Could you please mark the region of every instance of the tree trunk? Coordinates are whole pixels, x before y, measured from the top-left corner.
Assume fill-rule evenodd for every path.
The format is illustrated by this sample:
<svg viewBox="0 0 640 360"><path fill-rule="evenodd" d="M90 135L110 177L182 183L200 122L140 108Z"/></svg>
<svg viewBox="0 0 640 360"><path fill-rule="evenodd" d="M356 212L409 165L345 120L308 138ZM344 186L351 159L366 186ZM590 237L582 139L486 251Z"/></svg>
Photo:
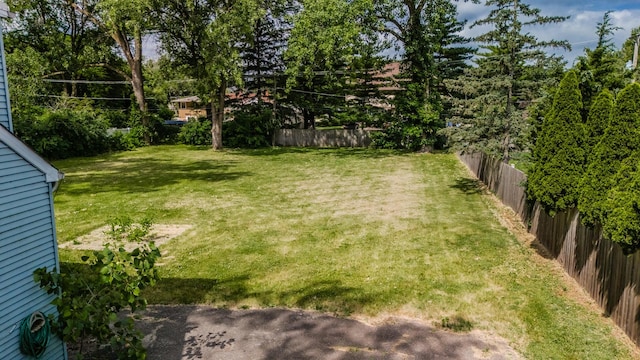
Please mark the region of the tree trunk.
<svg viewBox="0 0 640 360"><path fill-rule="evenodd" d="M73 97L77 97L78 92L77 91L77 84L76 82L72 82L71 85L71 91L70 96ZM75 80L77 80L75 75L72 75L72 79Z"/></svg>
<svg viewBox="0 0 640 360"><path fill-rule="evenodd" d="M224 102L226 87L226 81L222 81L218 89L213 93L211 98L212 116L212 126L211 130L212 138L212 150L220 150L223 148L222 139L222 125L224 117Z"/></svg>
<svg viewBox="0 0 640 360"><path fill-rule="evenodd" d="M142 73L142 34L137 28L134 35L135 53L134 57L127 57L131 71L131 78L132 86L138 107L141 113L141 120L144 131L144 140L147 145L151 144L149 116L148 116L146 100L144 90L144 81Z"/></svg>
<svg viewBox="0 0 640 360"><path fill-rule="evenodd" d="M139 109L141 113L141 119L142 125L145 129L144 134L144 139L146 144L151 144L150 129L149 118L147 110L147 106L144 92L144 88L142 75L141 62L136 62L132 68L132 86L134 93L135 98Z"/></svg>
<svg viewBox="0 0 640 360"><path fill-rule="evenodd" d="M303 109L303 123L304 129L315 129L315 115L313 111L307 109Z"/></svg>
<svg viewBox="0 0 640 360"><path fill-rule="evenodd" d="M126 79L131 81L136 101L141 114L141 121L144 128L144 140L147 145L151 143L149 120L143 85L144 81L142 74L142 30L139 25L134 28L133 33L133 50L123 24L113 23L106 23L94 14L86 9L86 3L84 7L72 1L69 5L77 11L87 17L87 20L104 30L111 36L118 45L127 62L131 72L131 79Z"/></svg>

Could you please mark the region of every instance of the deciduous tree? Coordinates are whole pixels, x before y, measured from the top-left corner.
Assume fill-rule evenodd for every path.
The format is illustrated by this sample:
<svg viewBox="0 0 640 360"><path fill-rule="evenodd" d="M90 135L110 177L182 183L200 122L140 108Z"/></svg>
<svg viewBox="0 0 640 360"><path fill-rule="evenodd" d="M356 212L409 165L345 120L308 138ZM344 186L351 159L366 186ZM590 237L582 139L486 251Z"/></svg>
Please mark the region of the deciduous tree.
<svg viewBox="0 0 640 360"><path fill-rule="evenodd" d="M396 122L390 129L399 129L403 134L398 138L405 139L395 146L415 149L427 149L433 146L436 140L437 131L444 126L441 92L443 91L443 80L457 72L474 50L465 45L469 41L457 34L465 24L457 19L457 9L451 0L411 0L407 1L391 0L380 0L375 2L376 15L380 19L382 32L395 40L397 50L402 50L402 65L405 91L396 95Z"/></svg>
<svg viewBox="0 0 640 360"><path fill-rule="evenodd" d="M373 35L370 25L370 12L372 5L369 0L348 1L344 0L306 0L301 2L302 10L293 16L293 25L285 54L288 96L294 96L302 111L305 128L314 127L315 117L329 107L335 107L337 103L345 105L346 71L362 53L362 48L369 42L365 41Z"/></svg>
<svg viewBox="0 0 640 360"><path fill-rule="evenodd" d="M212 148L216 150L222 149L222 124L224 117L224 100L227 87L229 83L242 84L242 65L240 53L240 44L250 36L255 22L261 15L260 8L254 0L239 0L227 1L205 0L182 1L178 0L151 0L155 25L159 32L163 50L175 64L196 80L196 87L201 99L208 99L211 105L212 125Z"/></svg>
<svg viewBox="0 0 640 360"><path fill-rule="evenodd" d="M148 5L145 0L97 0L95 4L84 1L68 1L68 5L112 38L118 46L128 65L128 71L125 72L106 63L101 64L118 73L131 83L138 108L142 115L141 119L144 130L144 138L147 145L151 142L149 118L147 111L147 107L144 90L142 41L143 36L149 28Z"/></svg>

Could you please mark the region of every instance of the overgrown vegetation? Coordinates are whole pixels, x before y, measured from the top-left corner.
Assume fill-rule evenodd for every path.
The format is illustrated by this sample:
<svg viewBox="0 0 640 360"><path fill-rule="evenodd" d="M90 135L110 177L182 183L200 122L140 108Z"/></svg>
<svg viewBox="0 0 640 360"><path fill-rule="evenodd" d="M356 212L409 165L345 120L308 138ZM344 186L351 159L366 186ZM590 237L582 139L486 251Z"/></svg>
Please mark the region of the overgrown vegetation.
<svg viewBox="0 0 640 360"><path fill-rule="evenodd" d="M57 296L52 303L56 306L59 314L57 318L52 318L53 329L65 342L79 344L77 359L84 358L89 340L94 340L101 346L107 346L120 359L145 359L146 352L142 344L142 334L135 329L132 317L122 315L121 311L127 310L132 313L146 308L147 300L142 295L142 290L156 283L159 277L155 264L160 255L158 248L149 239L151 224L150 219L143 219L136 225L128 216L115 219L111 224L107 242L102 250L81 256L82 264L62 264L60 270L41 268L34 271L34 279L49 293ZM126 250L132 244L136 244L134 250Z"/></svg>

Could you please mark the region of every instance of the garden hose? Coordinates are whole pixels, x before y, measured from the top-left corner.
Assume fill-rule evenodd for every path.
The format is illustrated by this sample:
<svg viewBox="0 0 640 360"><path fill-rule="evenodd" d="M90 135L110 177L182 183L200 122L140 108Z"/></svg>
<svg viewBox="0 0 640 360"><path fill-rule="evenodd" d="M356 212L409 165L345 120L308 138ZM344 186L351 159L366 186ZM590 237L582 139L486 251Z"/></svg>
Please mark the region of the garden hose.
<svg viewBox="0 0 640 360"><path fill-rule="evenodd" d="M48 344L50 336L50 326L48 320L41 312L37 311L22 320L20 328L20 348L21 352L39 359L44 353Z"/></svg>

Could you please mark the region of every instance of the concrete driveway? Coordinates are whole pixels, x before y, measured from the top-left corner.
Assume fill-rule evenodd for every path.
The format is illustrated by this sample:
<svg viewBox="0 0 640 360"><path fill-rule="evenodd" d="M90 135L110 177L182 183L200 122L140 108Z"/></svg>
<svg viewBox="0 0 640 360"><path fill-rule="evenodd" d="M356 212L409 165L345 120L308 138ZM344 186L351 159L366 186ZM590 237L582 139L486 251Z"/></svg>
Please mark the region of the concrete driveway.
<svg viewBox="0 0 640 360"><path fill-rule="evenodd" d="M314 312L283 309L236 310L218 309L202 306L149 306L138 322L139 328L145 335L144 342L150 360L215 359L235 360L280 359L434 359L517 359L521 358L504 340L486 335L478 330L460 334L435 328L425 324L405 319L389 319L379 326L373 326L351 319L334 317Z"/></svg>

